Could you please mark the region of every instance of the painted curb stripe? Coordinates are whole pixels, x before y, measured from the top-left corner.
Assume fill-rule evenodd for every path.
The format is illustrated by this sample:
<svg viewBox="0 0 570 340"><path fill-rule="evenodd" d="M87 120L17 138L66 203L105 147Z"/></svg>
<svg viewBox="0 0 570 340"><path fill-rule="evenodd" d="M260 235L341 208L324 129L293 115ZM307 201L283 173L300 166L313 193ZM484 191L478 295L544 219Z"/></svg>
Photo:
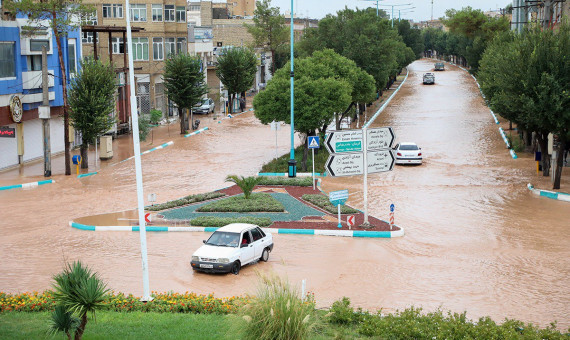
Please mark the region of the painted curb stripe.
<svg viewBox="0 0 570 340"><path fill-rule="evenodd" d="M270 176L283 177L288 176L288 173L259 173L258 171L257 176ZM300 177L308 177L312 176L312 173L297 173L297 176ZM318 177L326 177L326 173L315 173L315 176Z"/></svg>
<svg viewBox="0 0 570 340"><path fill-rule="evenodd" d="M395 95L397 94L400 89L407 79L409 74L409 71L407 67L406 69L407 72L405 77L401 83L398 87L386 101L377 111L369 120L368 122L363 125L363 127L368 127L387 106Z"/></svg>
<svg viewBox="0 0 570 340"><path fill-rule="evenodd" d="M162 149L174 144L174 142L172 141L170 141L168 142L156 147L143 152L140 154L141 156L157 150ZM120 164L129 160L134 159L134 156L132 156L128 158L121 161L117 163L112 164L111 166L114 166Z"/></svg>
<svg viewBox="0 0 570 340"><path fill-rule="evenodd" d="M51 179L49 180L45 180L34 182L26 183L22 184L12 185L0 187L0 191L20 188L27 189L34 188L38 186L46 184L55 183L55 181Z"/></svg>
<svg viewBox="0 0 570 340"><path fill-rule="evenodd" d="M76 177L81 178L90 176L98 174L98 172L90 172L92 173L81 174Z"/></svg>
<svg viewBox="0 0 570 340"><path fill-rule="evenodd" d="M542 197L545 197L556 200L570 202L570 194L565 193L546 190L537 189L529 183L527 187L532 193Z"/></svg>
<svg viewBox="0 0 570 340"><path fill-rule="evenodd" d="M353 237L378 238L390 238L399 237L404 235L403 229L396 231L364 231L342 230L325 230L303 229L286 229L262 228L263 231L267 233L305 235L313 235L330 236ZM81 230L106 232L104 231L128 231L137 232L140 230L139 226L94 226L81 224L71 221L69 223L70 227ZM179 227L157 226L147 226L145 231L166 232L213 232L217 230L217 227Z"/></svg>
<svg viewBox="0 0 570 340"><path fill-rule="evenodd" d="M208 127L205 127L189 134L186 134L184 137L186 138L200 133L205 131L209 129Z"/></svg>

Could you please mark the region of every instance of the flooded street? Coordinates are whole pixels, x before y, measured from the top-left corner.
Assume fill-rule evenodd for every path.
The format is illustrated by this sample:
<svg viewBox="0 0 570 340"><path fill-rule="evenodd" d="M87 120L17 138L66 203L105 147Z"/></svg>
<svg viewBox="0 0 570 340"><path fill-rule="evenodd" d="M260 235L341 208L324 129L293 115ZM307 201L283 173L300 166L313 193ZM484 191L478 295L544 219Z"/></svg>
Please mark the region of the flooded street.
<svg viewBox="0 0 570 340"><path fill-rule="evenodd" d="M514 161L509 154L471 76L455 67L446 65L446 71L436 73L436 84L428 87L421 84L422 73L433 70L433 61L421 60L411 64L409 77L395 98L372 126L393 126L398 142L415 141L422 149L425 164L418 166L396 166L392 172L369 175L369 214L387 220L390 204L395 203L395 222L405 229L406 236L394 239L360 239L297 235L274 235L275 247L268 262L244 267L239 276L193 273L189 263L191 255L208 235L204 233L147 232L151 291L214 293L218 297L255 293L258 271L285 275L296 285L306 278L308 290L314 292L319 307L328 306L343 296L349 296L353 304L368 309L382 308L388 312L411 306L466 312L472 318L489 315L496 321L512 318L536 322L543 326L556 319L561 330L570 326L570 235L570 203L534 196L525 186L529 182L542 189L551 189L549 179L536 175L533 158L525 153ZM70 228L67 222L81 217L133 209L136 205L134 159L112 166L103 164L98 175L79 179L72 176L54 175L55 183L28 190L1 190L0 254L4 257L0 267L0 291L17 292L49 289L52 275L61 269L64 262L80 259L99 272L113 290L142 295L139 234L134 232L89 232ZM159 202L229 186L223 181L227 174L253 175L275 155L275 132L260 124L251 112L221 122L200 117L202 126L209 126L210 130L188 138L178 136L176 124L155 130L153 147L172 140L174 145L142 156L145 195L156 192ZM326 178L322 181L324 191L350 189L350 205L362 209L362 177ZM0 186L41 180L41 164L36 174L31 170L15 179L13 171L0 174ZM277 133L279 155L289 151L289 129L284 127ZM570 192L568 168L564 168L562 191ZM126 148L109 163L115 163L133 154ZM129 225L131 214L124 214L122 221Z"/></svg>

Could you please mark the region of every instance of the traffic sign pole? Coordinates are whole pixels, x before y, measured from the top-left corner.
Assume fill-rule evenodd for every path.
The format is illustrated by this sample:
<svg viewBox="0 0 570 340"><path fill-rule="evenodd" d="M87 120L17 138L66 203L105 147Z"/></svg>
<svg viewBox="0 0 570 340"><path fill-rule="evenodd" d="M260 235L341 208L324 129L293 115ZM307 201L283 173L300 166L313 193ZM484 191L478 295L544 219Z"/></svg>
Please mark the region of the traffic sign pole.
<svg viewBox="0 0 570 340"><path fill-rule="evenodd" d="M339 204L337 205L338 209L338 228L342 228L341 221L341 204Z"/></svg>
<svg viewBox="0 0 570 340"><path fill-rule="evenodd" d="M312 178L313 186L313 190L315 190L315 172L314 153L314 149L312 149Z"/></svg>
<svg viewBox="0 0 570 340"><path fill-rule="evenodd" d="M364 172L363 186L364 186L363 190L364 194L364 220L363 225L367 225L369 224L368 217L368 205L367 184L368 167L367 156L367 151L363 152L364 156L364 164L363 168ZM365 125L362 130L363 130L363 143L366 147L367 143L367 129Z"/></svg>

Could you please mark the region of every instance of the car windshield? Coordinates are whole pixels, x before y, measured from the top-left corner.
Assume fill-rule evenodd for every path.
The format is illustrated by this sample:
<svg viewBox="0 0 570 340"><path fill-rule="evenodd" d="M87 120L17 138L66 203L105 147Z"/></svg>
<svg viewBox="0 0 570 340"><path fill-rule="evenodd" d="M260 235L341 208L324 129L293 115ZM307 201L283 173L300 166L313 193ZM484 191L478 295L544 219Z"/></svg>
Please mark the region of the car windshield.
<svg viewBox="0 0 570 340"><path fill-rule="evenodd" d="M238 247L240 234L232 232L225 232L215 231L207 241L206 244L216 246Z"/></svg>
<svg viewBox="0 0 570 340"><path fill-rule="evenodd" d="M401 145L400 148L400 150L418 150L418 149L417 145Z"/></svg>

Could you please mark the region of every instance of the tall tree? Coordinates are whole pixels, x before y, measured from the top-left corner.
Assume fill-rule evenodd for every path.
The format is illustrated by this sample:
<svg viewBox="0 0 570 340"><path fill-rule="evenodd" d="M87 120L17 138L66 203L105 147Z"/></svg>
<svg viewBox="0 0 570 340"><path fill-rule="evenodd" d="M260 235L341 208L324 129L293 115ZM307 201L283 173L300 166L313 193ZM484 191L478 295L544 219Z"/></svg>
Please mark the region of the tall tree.
<svg viewBox="0 0 570 340"><path fill-rule="evenodd" d="M244 24L249 32L254 38L254 46L270 51L271 55L272 73L273 75L275 71L275 53L279 47L286 43L288 39L287 32L287 28L284 23L285 21L284 17L279 12L279 7L271 7L271 0L256 1L256 8L254 12L254 25Z"/></svg>
<svg viewBox="0 0 570 340"><path fill-rule="evenodd" d="M93 7L82 4L82 0L21 0L19 1L11 1L6 4L6 8L12 11L20 12L26 15L31 29L25 34L34 35L39 30L51 29L55 37L59 59L59 63L62 80L63 104L64 128L65 164L65 175L71 175L69 135L69 116L67 98L67 83L68 83L63 55L62 40L66 41L67 33L77 30L80 25L80 18L93 13ZM45 26L47 22L49 26Z"/></svg>
<svg viewBox="0 0 570 340"><path fill-rule="evenodd" d="M82 161L81 168L88 168L88 148L89 144L96 143L96 138L110 129L115 121L111 114L115 107L114 95L116 90L115 83L115 73L113 67L109 64L103 64L100 60L96 60L91 57L87 57L81 63L81 68L79 74L71 81L68 99L70 110L71 125L77 130L81 132L82 138L82 143L80 148Z"/></svg>
<svg viewBox="0 0 570 340"><path fill-rule="evenodd" d="M163 76L167 97L177 105L179 111L180 121L180 134L186 134L186 110L189 110L201 101L201 97L206 94L208 90L204 80L204 75L201 69L201 61L197 58L191 56L187 54L177 54L166 60Z"/></svg>
<svg viewBox="0 0 570 340"><path fill-rule="evenodd" d="M236 97L236 93L241 93L250 89L254 82L257 69L257 60L255 54L251 49L239 47L225 49L222 55L218 57L218 66L216 70L216 74L230 95L230 107L233 107L233 103Z"/></svg>
<svg viewBox="0 0 570 340"><path fill-rule="evenodd" d="M335 112L342 112L355 100L367 101L374 97L374 79L356 66L354 62L330 50L315 52L312 57L295 60L295 130L305 137L316 134L318 129L322 134L333 119ZM277 70L274 77L269 81L266 89L254 98L255 115L262 123L267 124L274 120L290 123L290 76L289 71L290 65L286 64L283 68ZM301 166L305 171L308 152L306 142Z"/></svg>

